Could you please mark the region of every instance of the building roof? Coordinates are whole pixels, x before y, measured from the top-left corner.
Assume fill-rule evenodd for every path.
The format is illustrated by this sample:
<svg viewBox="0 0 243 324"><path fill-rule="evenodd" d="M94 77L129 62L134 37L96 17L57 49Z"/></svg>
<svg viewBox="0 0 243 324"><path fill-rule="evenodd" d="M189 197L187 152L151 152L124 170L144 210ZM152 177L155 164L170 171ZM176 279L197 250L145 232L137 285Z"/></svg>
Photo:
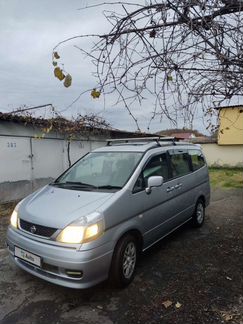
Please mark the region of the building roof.
<svg viewBox="0 0 243 324"><path fill-rule="evenodd" d="M243 104L241 105L237 105L225 106L215 107L214 109L218 110L223 109L234 109L235 108L236 109L243 108Z"/></svg>
<svg viewBox="0 0 243 324"><path fill-rule="evenodd" d="M192 134L196 137L200 136L204 136L205 135L196 130L193 130L186 128L181 129L177 128L172 128L174 129L170 129L162 130L156 133L156 134L160 135L171 136L175 136L174 134L178 135L179 133L180 135L186 133Z"/></svg>
<svg viewBox="0 0 243 324"><path fill-rule="evenodd" d="M9 113L4 113L0 112L0 122L10 122L23 125L41 129L45 132L49 132L50 130L58 132L62 134L77 134L81 135L84 134L88 134L95 135L100 134L117 138L118 137L146 137L155 136L152 134L137 132L131 132L124 130L115 129L110 126L104 121L99 122L97 118L92 120L92 117L86 116L82 117L78 120L71 120L64 118L60 117L49 119L32 117L31 115L20 115Z"/></svg>
<svg viewBox="0 0 243 324"><path fill-rule="evenodd" d="M196 144L212 144L217 143L217 139L212 137L208 137L204 136L205 137L198 137L190 139L190 142Z"/></svg>
<svg viewBox="0 0 243 324"><path fill-rule="evenodd" d="M194 134L193 132L186 132L184 133L172 133L171 136L179 139L189 139L196 136Z"/></svg>

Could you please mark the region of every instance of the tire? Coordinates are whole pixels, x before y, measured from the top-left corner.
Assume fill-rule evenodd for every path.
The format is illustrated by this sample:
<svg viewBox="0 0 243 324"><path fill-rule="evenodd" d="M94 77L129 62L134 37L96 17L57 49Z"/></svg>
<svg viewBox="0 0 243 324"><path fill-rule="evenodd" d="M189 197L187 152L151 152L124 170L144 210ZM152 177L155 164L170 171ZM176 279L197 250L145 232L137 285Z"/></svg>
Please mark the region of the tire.
<svg viewBox="0 0 243 324"><path fill-rule="evenodd" d="M192 226L195 227L201 227L203 225L205 218L205 205L203 199L199 198L197 202L195 208L192 218Z"/></svg>
<svg viewBox="0 0 243 324"><path fill-rule="evenodd" d="M121 238L118 242L115 248L112 260L111 268L110 273L110 279L113 286L119 288L125 287L133 281L135 273L136 266L138 255L138 248L137 241L133 235L129 234Z"/></svg>

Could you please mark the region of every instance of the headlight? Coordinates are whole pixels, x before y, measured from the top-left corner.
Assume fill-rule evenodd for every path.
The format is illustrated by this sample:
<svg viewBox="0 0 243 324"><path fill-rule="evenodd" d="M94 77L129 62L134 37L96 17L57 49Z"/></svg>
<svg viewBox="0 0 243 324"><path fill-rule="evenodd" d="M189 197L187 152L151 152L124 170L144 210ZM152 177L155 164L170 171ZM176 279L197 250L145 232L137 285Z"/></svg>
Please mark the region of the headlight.
<svg viewBox="0 0 243 324"><path fill-rule="evenodd" d="M94 224L88 225L90 226L70 225L68 226L61 231L56 240L63 243L74 243L72 244L79 243L83 243L88 242L95 239L100 236L103 232L103 224L101 221Z"/></svg>
<svg viewBox="0 0 243 324"><path fill-rule="evenodd" d="M16 210L15 209L12 213L10 220L11 225L16 228L18 227L18 214Z"/></svg>

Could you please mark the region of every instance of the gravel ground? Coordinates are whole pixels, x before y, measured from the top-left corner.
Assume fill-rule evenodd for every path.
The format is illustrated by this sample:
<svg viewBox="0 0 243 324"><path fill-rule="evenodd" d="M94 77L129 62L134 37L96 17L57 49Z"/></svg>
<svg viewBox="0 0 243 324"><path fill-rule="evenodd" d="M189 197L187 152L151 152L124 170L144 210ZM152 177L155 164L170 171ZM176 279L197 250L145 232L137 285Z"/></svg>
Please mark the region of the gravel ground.
<svg viewBox="0 0 243 324"><path fill-rule="evenodd" d="M207 218L204 226L199 229L192 229L188 224L152 248L143 255L138 265L136 278L130 286L122 290L113 289L105 282L91 289L85 290L74 290L56 286L36 278L18 269L10 263L4 244L6 228L11 207L5 205L0 208L0 267L0 324L12 323L19 324L39 323L74 324L78 323L101 324L115 323L120 324L156 323L171 324L204 324L209 323L216 324L220 323L243 324L243 253L242 249L243 201L243 193L242 189L226 190L219 190L213 191L211 204L207 211Z"/></svg>

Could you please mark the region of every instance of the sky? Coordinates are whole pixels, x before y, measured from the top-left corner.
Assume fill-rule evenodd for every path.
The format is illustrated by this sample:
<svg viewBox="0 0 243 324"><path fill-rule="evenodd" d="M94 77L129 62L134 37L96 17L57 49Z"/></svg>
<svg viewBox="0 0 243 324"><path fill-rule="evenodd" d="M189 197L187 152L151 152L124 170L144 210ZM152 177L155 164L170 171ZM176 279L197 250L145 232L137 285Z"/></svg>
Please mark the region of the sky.
<svg viewBox="0 0 243 324"><path fill-rule="evenodd" d="M0 69L1 73L0 80L0 112L8 112L24 106L31 107L50 103L66 117L74 117L78 114L85 114L94 113L106 119L114 128L135 131L137 126L122 105L114 106L111 98L106 97L105 106L103 97L95 101L88 92L70 107L71 103L84 91L96 87L96 81L92 75L92 65L88 60L84 60L80 53L74 46L78 42L72 41L64 44L60 49L61 61L65 63L65 69L73 76L73 83L71 87L67 88L53 76L52 55L52 50L58 43L67 38L82 34L99 33L109 31L109 25L103 16L101 8L94 8L86 10L78 10L88 4L96 4L97 0L90 1L78 0L67 1L63 0L0 0ZM142 130L146 131L151 112L149 102L144 102L142 106L135 109L134 113ZM154 132L172 127L169 121L158 118L151 124L150 131ZM205 125L200 114L195 121L195 128L205 133ZM48 115L48 109L44 109L40 112L44 117ZM144 4L145 0L137 0Z"/></svg>

